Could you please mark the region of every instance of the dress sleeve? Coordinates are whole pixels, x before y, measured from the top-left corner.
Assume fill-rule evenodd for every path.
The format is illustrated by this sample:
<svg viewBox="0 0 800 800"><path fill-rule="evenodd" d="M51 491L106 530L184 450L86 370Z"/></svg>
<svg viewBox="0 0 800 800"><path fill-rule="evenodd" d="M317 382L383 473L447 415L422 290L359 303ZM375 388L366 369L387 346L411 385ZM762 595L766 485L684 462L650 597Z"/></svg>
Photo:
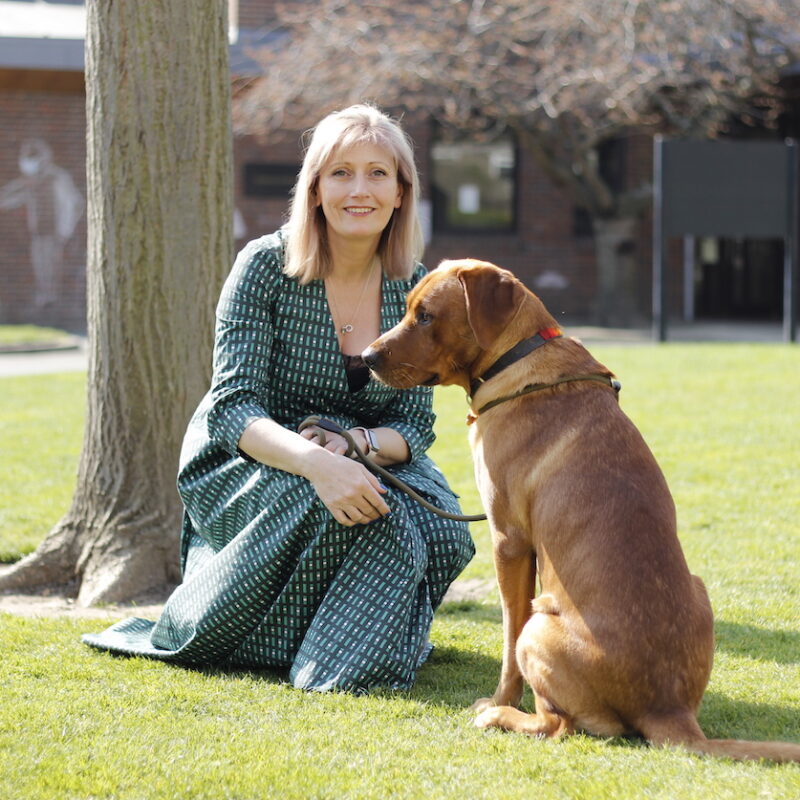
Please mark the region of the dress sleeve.
<svg viewBox="0 0 800 800"><path fill-rule="evenodd" d="M384 411L380 419L380 425L392 428L402 435L408 445L410 453L410 461L413 461L425 453L435 440L433 426L436 418L432 408L432 389L427 387L418 387L400 392Z"/></svg>
<svg viewBox="0 0 800 800"><path fill-rule="evenodd" d="M267 245L263 238L250 243L241 251L224 285L216 311L216 324L211 391L211 405L208 415L208 431L210 439L233 455L242 455L237 446L244 429L255 420L271 416L267 405L269 370L274 334L273 311L280 273L279 247Z"/></svg>

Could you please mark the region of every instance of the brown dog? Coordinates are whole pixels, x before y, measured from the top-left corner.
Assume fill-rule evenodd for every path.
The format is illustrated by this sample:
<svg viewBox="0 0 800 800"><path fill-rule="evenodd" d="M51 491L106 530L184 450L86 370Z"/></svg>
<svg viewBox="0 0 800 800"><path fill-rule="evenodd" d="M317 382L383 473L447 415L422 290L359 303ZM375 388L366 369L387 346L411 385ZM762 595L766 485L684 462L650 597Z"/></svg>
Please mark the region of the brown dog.
<svg viewBox="0 0 800 800"><path fill-rule="evenodd" d="M537 297L508 272L486 262L445 261L409 294L405 318L366 350L363 358L381 380L395 387L442 384L460 384L471 397L471 443L477 482L492 530L495 565L503 609L504 645L502 673L494 696L477 701L477 725L555 737L578 729L605 736L640 734L656 745L682 745L692 751L747 759L800 760L799 744L706 739L697 722L697 712L710 674L714 648L712 611L703 582L690 574L677 537L674 503L661 471L641 435L619 407L614 377L579 342L560 336L556 322ZM518 711L525 678L534 690L536 714ZM542 592L534 599L537 570Z"/></svg>

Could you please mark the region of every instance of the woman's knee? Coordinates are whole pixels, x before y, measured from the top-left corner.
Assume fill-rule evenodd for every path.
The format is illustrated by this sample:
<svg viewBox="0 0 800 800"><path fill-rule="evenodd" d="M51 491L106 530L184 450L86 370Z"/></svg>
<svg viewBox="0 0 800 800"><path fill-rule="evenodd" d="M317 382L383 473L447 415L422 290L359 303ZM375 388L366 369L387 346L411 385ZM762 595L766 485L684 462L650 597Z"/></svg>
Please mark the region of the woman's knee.
<svg viewBox="0 0 800 800"><path fill-rule="evenodd" d="M437 523L431 524L426 532L429 549L438 556L447 558L452 564L454 569L461 570L466 566L475 554L475 547L467 524L451 520L442 519Z"/></svg>

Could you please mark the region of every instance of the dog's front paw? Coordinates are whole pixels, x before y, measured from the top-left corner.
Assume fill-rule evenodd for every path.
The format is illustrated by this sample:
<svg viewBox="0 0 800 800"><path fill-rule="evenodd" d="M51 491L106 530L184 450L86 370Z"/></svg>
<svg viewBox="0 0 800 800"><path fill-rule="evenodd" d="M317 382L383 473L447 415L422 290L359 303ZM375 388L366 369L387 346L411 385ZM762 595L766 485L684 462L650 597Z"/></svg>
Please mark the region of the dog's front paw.
<svg viewBox="0 0 800 800"><path fill-rule="evenodd" d="M472 705L470 709L476 712L481 712L487 709L490 709L496 706L496 704L493 697L486 697L477 699Z"/></svg>
<svg viewBox="0 0 800 800"><path fill-rule="evenodd" d="M473 721L476 727L481 728L497 727L501 725L501 721L503 713L502 707L492 706L484 709Z"/></svg>

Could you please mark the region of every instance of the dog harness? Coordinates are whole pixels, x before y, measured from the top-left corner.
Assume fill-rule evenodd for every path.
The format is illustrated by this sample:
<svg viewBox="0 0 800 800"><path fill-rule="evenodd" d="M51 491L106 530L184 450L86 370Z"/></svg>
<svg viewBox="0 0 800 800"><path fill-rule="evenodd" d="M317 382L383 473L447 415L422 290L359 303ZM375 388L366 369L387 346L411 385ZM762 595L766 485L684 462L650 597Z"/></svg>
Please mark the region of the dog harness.
<svg viewBox="0 0 800 800"><path fill-rule="evenodd" d="M560 338L563 334L559 328L545 328L533 336L520 342L505 353L480 376L472 381L470 387L472 397L483 383L498 374L504 369L553 339ZM620 381L612 376L594 373L565 377L549 383L529 383L513 394L496 398L483 405L475 412L470 411L467 416L467 425L473 424L482 413L498 405L531 393L555 387L562 384L581 381L592 381L601 383L613 389L618 396L621 387Z"/></svg>

